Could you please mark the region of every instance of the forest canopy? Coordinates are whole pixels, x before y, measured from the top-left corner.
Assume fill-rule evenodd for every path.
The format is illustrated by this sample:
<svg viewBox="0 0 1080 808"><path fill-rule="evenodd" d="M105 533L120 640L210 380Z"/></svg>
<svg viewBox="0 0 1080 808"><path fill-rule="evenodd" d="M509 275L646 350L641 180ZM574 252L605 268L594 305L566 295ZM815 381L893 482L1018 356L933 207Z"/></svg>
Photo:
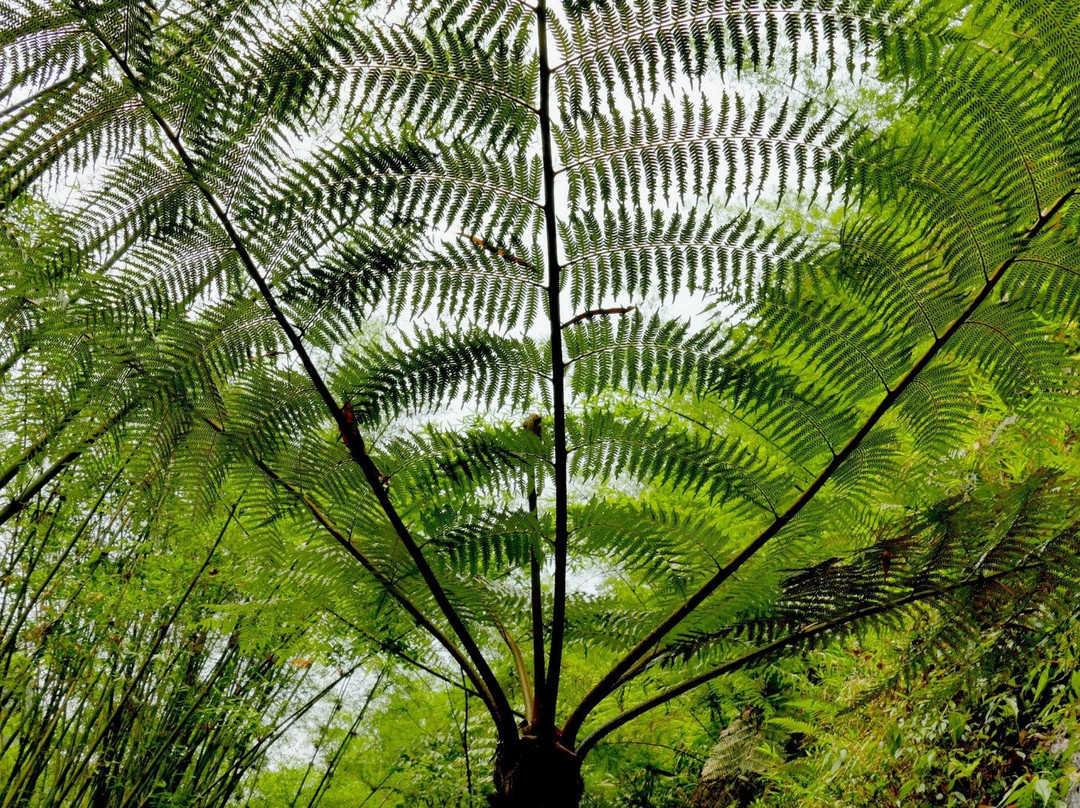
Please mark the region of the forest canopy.
<svg viewBox="0 0 1080 808"><path fill-rule="evenodd" d="M0 806L159 806L391 804L534 806L618 805L1049 804L1068 795L1076 750L1077 414L1080 278L1080 8L1071 0L534 0L288 0L17 0L0 10L0 601Z"/></svg>

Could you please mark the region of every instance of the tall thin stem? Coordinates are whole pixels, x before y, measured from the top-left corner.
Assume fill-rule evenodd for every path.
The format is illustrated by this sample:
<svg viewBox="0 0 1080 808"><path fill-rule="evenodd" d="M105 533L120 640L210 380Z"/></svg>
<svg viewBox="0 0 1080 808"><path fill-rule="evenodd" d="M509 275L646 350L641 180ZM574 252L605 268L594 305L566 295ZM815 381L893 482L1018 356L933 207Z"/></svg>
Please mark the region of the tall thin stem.
<svg viewBox="0 0 1080 808"><path fill-rule="evenodd" d="M552 134L551 73L548 50L547 0L538 0L536 8L539 70L539 116L542 156L548 315L550 322L550 349L552 373L552 429L554 449L554 471L555 503L553 593L550 648L542 707L541 725L553 727L556 714L565 626L567 557L568 553L568 455L566 431L565 374L566 365L563 354L562 321L560 308L561 270L559 259L555 190L554 143Z"/></svg>

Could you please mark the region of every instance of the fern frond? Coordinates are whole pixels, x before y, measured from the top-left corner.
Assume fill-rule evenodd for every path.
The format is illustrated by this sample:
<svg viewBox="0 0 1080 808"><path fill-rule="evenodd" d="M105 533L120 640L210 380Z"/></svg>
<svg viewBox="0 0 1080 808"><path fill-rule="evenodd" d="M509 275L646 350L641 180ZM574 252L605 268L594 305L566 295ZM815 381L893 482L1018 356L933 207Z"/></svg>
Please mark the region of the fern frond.
<svg viewBox="0 0 1080 808"><path fill-rule="evenodd" d="M903 10L881 2L761 4L747 1L710 8L699 8L684 0L670 0L631 7L623 3L581 4L554 33L565 60L555 68L559 92L570 115L579 110L595 114L601 104L614 107L616 91L642 98L674 84L676 75L700 81L709 69L741 71L772 66L783 47L790 53L789 64L793 75L801 63L823 63L831 74L843 56L849 75L856 73L855 54L872 52L896 33L904 16ZM935 50L933 30L923 32L912 26L908 52Z"/></svg>
<svg viewBox="0 0 1080 808"><path fill-rule="evenodd" d="M572 532L584 555L598 557L609 563L644 574L649 580L658 584L668 578L680 584L691 576L698 563L708 563L715 549L710 539L721 534L708 516L683 513L670 508L604 500L596 498L571 512Z"/></svg>
<svg viewBox="0 0 1080 808"><path fill-rule="evenodd" d="M657 423L643 417L623 420L604 412L590 412L570 423L571 467L576 476L613 482L623 476L638 481L667 486L687 496L701 497L705 500L752 507L767 513L773 512L778 496L790 488L790 484L764 460L737 442L720 437L701 439L663 423ZM663 454L656 450L662 446Z"/></svg>
<svg viewBox="0 0 1080 808"><path fill-rule="evenodd" d="M414 339L402 339L399 345L375 351L355 365L342 367L334 378L333 385L344 391L358 424L367 426L406 414L432 410L461 396L479 406L498 408L510 402L532 402L540 397L538 382L546 373L541 347L532 341L499 338L478 329L453 335L423 331Z"/></svg>
<svg viewBox="0 0 1080 808"><path fill-rule="evenodd" d="M671 300L684 291L712 294L736 302L752 300L758 288L780 286L796 276L804 261L810 258L813 247L796 234L769 227L745 214L716 225L714 214L696 209L666 215L660 210L647 211L623 206L604 210L603 219L587 211L567 222L565 269L569 278L570 292L574 307L589 308L601 305L603 301L624 294L633 299L647 298L654 293L662 300Z"/></svg>
<svg viewBox="0 0 1080 808"><path fill-rule="evenodd" d="M783 582L776 602L766 607L767 615L744 617L717 632L688 633L673 642L666 653L676 656L699 653L713 643L743 638L753 643L771 642L806 625L827 622L858 611L883 607L908 593L938 588L944 590L960 579L971 579L969 593L978 593L967 616L980 621L1007 620L997 599L1019 600L997 584L997 575L1011 574L1010 587L1021 586L1026 577L1029 585L1045 586L1045 575L1075 576L1072 563L1056 568L1054 558L1065 549L1072 528L1061 534L1060 509L1065 502L1058 474L1043 470L1011 488L988 489L979 500L956 498L884 528L870 545L844 560L834 557L789 575ZM903 625L903 613L888 613L889 625ZM950 607L941 607L948 620L959 619ZM985 588L978 584L978 576L988 576Z"/></svg>
<svg viewBox="0 0 1080 808"><path fill-rule="evenodd" d="M429 527L432 537L429 541L448 557L449 564L456 571L474 576L489 575L496 570L519 569L527 564L532 554L543 556L542 546L546 536L533 515L522 511L508 511L482 514L478 520L457 514L447 524Z"/></svg>
<svg viewBox="0 0 1080 808"><path fill-rule="evenodd" d="M459 430L439 429L429 426L426 430L387 441L380 449L386 459L384 470L394 486L399 484L425 498L436 499L451 490L466 498L475 492L478 498L485 494L489 500L497 493L522 496L526 494L527 471L532 468L536 486L542 490L551 476L546 454L538 453L546 447L537 447L533 438L516 426L496 428L489 426Z"/></svg>
<svg viewBox="0 0 1080 808"><path fill-rule="evenodd" d="M587 397L594 397L602 391L617 388L633 393L651 389L665 390L670 393L686 390L704 391L717 383L725 364L726 338L709 330L691 334L688 324L665 319L655 314L647 318L637 311L623 316L614 325L610 318L595 319L570 328L565 338L571 372L571 388Z"/></svg>
<svg viewBox="0 0 1080 808"><path fill-rule="evenodd" d="M846 390L852 398L859 399L874 390L886 392L907 363L911 346L898 342L869 311L861 311L836 300L792 300L779 294L760 299L754 313L762 319L762 331L766 333L772 350L784 353L785 359L813 378L825 380L829 387Z"/></svg>
<svg viewBox="0 0 1080 808"><path fill-rule="evenodd" d="M686 94L676 101L666 96L656 110L641 106L625 117L616 109L605 115L594 115L574 128L556 133L569 183L568 193L573 206L583 202L590 208L624 199L638 206L695 198L723 199L729 203L739 184L746 202L761 195L766 180L775 177L777 199L783 199L790 186L793 191L814 197L823 181L832 179L843 151L842 140L855 134L851 120L834 120L830 109L814 116L812 101L791 112L786 102L773 113L763 93L752 102L735 93L722 95L715 109L708 100L694 101Z"/></svg>

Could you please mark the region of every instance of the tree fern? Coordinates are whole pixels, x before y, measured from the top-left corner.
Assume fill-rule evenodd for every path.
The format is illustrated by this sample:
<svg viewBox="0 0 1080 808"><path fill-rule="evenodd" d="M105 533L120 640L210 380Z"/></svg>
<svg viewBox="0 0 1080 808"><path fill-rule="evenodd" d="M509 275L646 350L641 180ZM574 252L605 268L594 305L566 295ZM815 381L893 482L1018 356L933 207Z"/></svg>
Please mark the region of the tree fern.
<svg viewBox="0 0 1080 808"><path fill-rule="evenodd" d="M286 568L299 589L355 627L376 616L369 643L433 670L454 660L490 715L498 741L494 786L502 804L576 804L583 755L626 721L716 677L776 654L931 607L974 624L993 618L1005 585L1045 599L1075 577L1068 518L1051 502L1073 479L1047 470L1018 488L1028 522L991 531L978 559L934 538L932 523L954 504L909 515L896 505L924 508L934 465L971 442L979 406L1012 408L1037 429L1056 430L1071 410L1065 328L1076 316L1078 17L1068 3L998 8L938 2L638 3L627 2L387 4L232 2L205 5L39 0L1 13L0 144L5 266L2 360L5 395L27 401L4 425L19 441L4 461L5 521L41 498L66 495L71 470L100 474L114 458L105 447L131 447L121 483L156 531L178 504L202 520L238 489L263 518L246 528L270 567ZM584 695L564 693L565 648L603 644L613 664ZM642 587L634 611L606 592L575 592L573 573L589 566L633 574ZM604 700L639 677L654 677L661 692L612 716ZM865 82L830 104L813 98L823 83ZM415 649L388 641L402 623L419 627ZM18 228L32 222L43 243L28 243ZM697 668L658 662L702 658ZM777 72L790 89L767 87Z"/></svg>

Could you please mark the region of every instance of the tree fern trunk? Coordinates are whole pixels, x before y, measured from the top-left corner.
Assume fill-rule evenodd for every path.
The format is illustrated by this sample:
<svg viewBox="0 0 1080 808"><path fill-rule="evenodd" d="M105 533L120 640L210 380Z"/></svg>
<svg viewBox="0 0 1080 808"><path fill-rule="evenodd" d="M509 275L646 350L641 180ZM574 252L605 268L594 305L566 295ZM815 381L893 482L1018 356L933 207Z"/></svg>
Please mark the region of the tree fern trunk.
<svg viewBox="0 0 1080 808"><path fill-rule="evenodd" d="M501 743L495 755L494 774L496 793L491 800L492 808L574 808L580 804L584 786L580 771L581 759L555 742L537 738L525 737L512 744Z"/></svg>

